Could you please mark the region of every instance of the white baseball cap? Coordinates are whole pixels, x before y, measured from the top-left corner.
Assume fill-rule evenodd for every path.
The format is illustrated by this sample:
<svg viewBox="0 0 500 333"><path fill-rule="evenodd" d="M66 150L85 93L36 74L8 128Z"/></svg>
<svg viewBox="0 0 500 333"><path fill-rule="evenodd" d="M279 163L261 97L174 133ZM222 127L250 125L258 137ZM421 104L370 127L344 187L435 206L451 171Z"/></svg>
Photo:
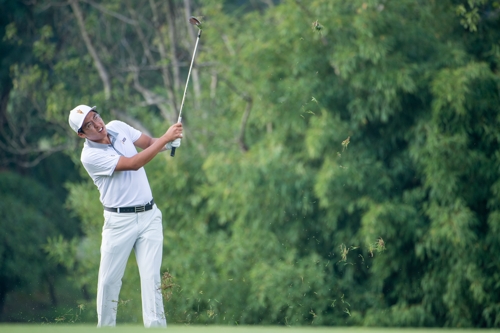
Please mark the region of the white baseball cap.
<svg viewBox="0 0 500 333"><path fill-rule="evenodd" d="M69 124L72 129L78 134L78 130L82 127L85 118L90 111L95 111L96 107L97 106L90 107L86 105L79 105L70 111L69 120Z"/></svg>

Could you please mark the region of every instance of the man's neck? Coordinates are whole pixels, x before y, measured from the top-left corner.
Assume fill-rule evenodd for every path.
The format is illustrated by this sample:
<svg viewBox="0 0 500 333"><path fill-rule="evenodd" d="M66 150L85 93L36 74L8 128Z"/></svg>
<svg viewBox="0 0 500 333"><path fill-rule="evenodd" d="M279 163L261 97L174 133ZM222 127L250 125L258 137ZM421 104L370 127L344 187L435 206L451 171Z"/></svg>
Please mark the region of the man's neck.
<svg viewBox="0 0 500 333"><path fill-rule="evenodd" d="M92 140L87 137L87 140L100 144L112 145L112 141L109 132L104 139L100 140Z"/></svg>

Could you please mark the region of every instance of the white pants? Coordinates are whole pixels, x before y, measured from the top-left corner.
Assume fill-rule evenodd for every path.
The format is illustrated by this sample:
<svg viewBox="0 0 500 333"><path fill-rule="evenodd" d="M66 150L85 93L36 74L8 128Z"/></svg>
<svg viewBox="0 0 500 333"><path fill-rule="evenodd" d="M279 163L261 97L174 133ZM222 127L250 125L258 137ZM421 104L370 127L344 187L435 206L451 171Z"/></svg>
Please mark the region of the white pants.
<svg viewBox="0 0 500 333"><path fill-rule="evenodd" d="M120 289L122 284L122 279L131 250L134 249L139 270L141 283L142 308L144 327L166 327L166 323L160 286L161 286L160 270L162 259L163 237L161 211L154 205L153 209L140 213L116 213L104 211L105 220L102 234L101 257L98 280L97 301L98 327L115 326Z"/></svg>

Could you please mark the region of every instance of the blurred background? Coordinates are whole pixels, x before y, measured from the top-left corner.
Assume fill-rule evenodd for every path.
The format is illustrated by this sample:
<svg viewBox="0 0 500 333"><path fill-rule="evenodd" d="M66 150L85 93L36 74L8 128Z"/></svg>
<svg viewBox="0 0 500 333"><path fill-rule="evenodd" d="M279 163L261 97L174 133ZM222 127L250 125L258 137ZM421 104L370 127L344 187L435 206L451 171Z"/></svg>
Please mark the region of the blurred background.
<svg viewBox="0 0 500 333"><path fill-rule="evenodd" d="M164 253L162 272L167 274L165 310L170 324L219 324L451 327L500 327L500 111L500 0L238 0L0 0L0 322L96 322L95 299L103 214L98 192L79 161L83 141L68 127L68 111L78 104L95 105L105 121L119 119L150 135L159 137L177 118L198 29L187 22L192 15L201 19L203 29L183 111L185 137L174 159L164 152L145 167L157 203L163 213ZM139 277L134 257L131 253L118 304L118 322L142 323Z"/></svg>

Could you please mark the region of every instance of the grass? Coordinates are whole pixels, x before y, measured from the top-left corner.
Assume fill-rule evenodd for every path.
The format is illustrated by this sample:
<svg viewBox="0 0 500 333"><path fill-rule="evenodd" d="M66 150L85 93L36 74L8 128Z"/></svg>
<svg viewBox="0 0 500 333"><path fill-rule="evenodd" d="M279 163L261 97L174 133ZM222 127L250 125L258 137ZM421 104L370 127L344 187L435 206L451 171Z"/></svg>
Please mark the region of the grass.
<svg viewBox="0 0 500 333"><path fill-rule="evenodd" d="M337 327L296 327L232 326L189 326L171 325L167 327L169 333L271 333L321 333L325 332L338 333L384 333L382 332L396 333L400 332L407 333L476 333L486 331L479 329L425 329L389 328L365 328L351 327L347 328ZM93 331L106 332L110 331L124 333L146 332L157 331L162 329L146 329L141 326L135 325L120 325L115 329L98 329L93 325L80 325L76 324L72 325L48 324L0 324L0 332L5 333L61 333L66 332L77 333L81 333ZM486 330L489 332L500 332L500 330Z"/></svg>

